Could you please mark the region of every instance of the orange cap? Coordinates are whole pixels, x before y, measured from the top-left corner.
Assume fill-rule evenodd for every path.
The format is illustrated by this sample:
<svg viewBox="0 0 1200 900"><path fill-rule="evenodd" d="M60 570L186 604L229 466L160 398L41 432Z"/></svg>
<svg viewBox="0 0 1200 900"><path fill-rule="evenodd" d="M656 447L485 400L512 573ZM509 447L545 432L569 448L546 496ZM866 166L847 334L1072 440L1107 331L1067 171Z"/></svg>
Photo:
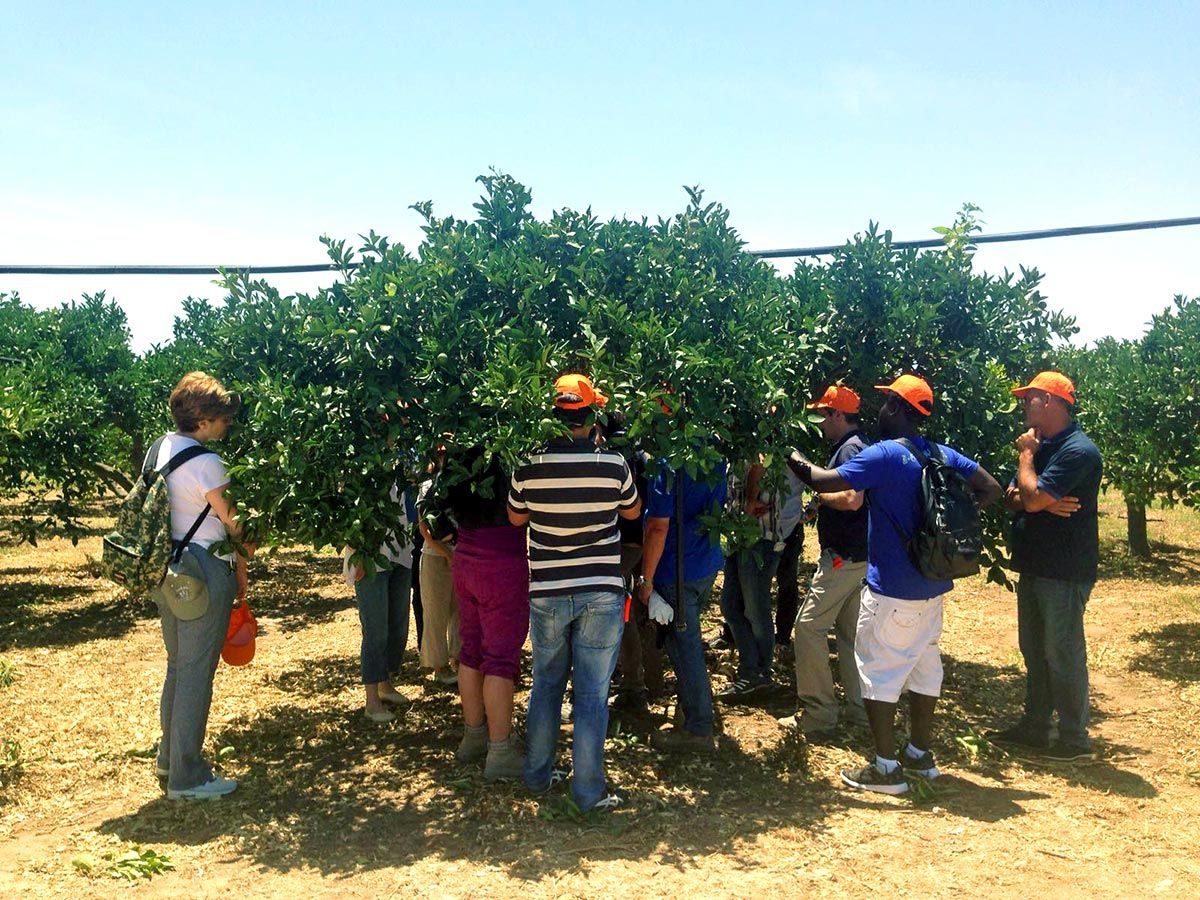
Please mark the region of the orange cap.
<svg viewBox="0 0 1200 900"><path fill-rule="evenodd" d="M1069 378L1061 373L1054 371L1044 371L1035 376L1028 385L1018 387L1012 390L1013 395L1021 396L1031 390L1041 390L1058 397L1072 405L1075 405L1075 386Z"/></svg>
<svg viewBox="0 0 1200 900"><path fill-rule="evenodd" d="M221 655L227 664L235 666L245 665L253 659L255 652L255 641L257 630L257 623L247 603L244 601L231 611L226 640L222 648Z"/></svg>
<svg viewBox="0 0 1200 900"><path fill-rule="evenodd" d="M891 385L876 385L876 389L898 395L918 411L927 416L932 414L933 408L933 394L930 385L922 378L909 374L900 375Z"/></svg>
<svg viewBox="0 0 1200 900"><path fill-rule="evenodd" d="M558 378L555 384L555 406L562 409L580 409L594 405L601 407L605 406L608 400L606 396L596 390L590 378L580 374L567 374Z"/></svg>
<svg viewBox="0 0 1200 900"><path fill-rule="evenodd" d="M845 413L856 414L860 411L860 397L855 391L843 385L834 385L829 387L817 401L807 404L806 408L810 410L823 409L831 409Z"/></svg>

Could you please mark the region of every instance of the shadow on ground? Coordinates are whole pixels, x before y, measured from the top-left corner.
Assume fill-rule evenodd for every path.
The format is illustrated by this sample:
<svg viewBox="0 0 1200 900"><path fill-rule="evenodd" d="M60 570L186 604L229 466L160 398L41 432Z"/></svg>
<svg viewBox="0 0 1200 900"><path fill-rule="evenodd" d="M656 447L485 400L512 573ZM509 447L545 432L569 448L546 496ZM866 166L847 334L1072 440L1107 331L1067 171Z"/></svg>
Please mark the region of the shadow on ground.
<svg viewBox="0 0 1200 900"><path fill-rule="evenodd" d="M305 549L283 549L258 558L250 564L250 600L256 615L272 618L283 631L296 631L332 620L338 611L354 605L353 595L346 596L347 589L341 582L340 559L326 555L319 555Z"/></svg>
<svg viewBox="0 0 1200 900"><path fill-rule="evenodd" d="M1151 555L1148 559L1132 556L1125 541L1118 539L1101 540L1098 580L1114 578L1143 580L1150 584L1164 584L1175 585L1200 583L1200 549L1165 543L1151 542Z"/></svg>
<svg viewBox="0 0 1200 900"><path fill-rule="evenodd" d="M1152 630L1143 631L1133 636L1133 641L1143 648L1142 652L1132 659L1129 665L1131 670L1150 674L1161 679L1182 684L1200 682L1200 622L1177 622Z"/></svg>
<svg viewBox="0 0 1200 900"><path fill-rule="evenodd" d="M0 570L0 576L17 580L0 582L0 649L69 646L100 639L120 637L134 627L139 620L157 616L153 602L130 600L109 587L108 583L98 579L87 563L72 567L55 569L55 581L46 581L47 572L24 567Z"/></svg>

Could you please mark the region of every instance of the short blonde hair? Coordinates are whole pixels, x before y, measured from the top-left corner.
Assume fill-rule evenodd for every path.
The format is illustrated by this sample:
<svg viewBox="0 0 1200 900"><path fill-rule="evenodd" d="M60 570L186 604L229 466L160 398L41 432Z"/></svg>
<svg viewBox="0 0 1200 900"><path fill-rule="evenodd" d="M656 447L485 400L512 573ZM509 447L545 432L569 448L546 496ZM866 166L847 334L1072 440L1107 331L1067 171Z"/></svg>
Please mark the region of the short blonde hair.
<svg viewBox="0 0 1200 900"><path fill-rule="evenodd" d="M214 420L235 415L241 404L240 397L226 389L220 381L204 372L194 371L183 376L172 391L169 400L170 411L177 428L183 432L195 432L202 420Z"/></svg>

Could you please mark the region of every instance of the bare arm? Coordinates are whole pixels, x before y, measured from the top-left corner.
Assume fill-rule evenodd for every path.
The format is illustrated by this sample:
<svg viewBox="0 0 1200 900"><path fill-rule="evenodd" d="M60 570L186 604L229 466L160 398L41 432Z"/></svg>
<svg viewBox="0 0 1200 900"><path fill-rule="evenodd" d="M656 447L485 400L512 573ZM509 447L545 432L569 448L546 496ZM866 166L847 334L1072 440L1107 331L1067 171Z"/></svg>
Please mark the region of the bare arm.
<svg viewBox="0 0 1200 900"><path fill-rule="evenodd" d="M989 474L982 466L978 466L968 482L974 491L975 498L981 508L986 506L1000 499L1004 493L1001 487L994 477Z"/></svg>
<svg viewBox="0 0 1200 900"><path fill-rule="evenodd" d="M642 510L642 504L640 496L633 506L627 509L618 508L618 516L627 520L635 520L640 517Z"/></svg>
<svg viewBox="0 0 1200 900"><path fill-rule="evenodd" d="M236 518L236 507L226 496L227 484L205 493L205 498L224 525L230 538L237 543L242 543L243 531L241 524ZM247 557L254 554L257 545L250 543L243 543L247 555L237 551L234 556L234 563L237 586L237 601L244 601L248 588L248 580Z"/></svg>
<svg viewBox="0 0 1200 900"><path fill-rule="evenodd" d="M418 528L426 544L430 546L434 553L442 556L448 560L453 560L453 551L450 545L442 541L435 539L423 520L418 521Z"/></svg>
<svg viewBox="0 0 1200 900"><path fill-rule="evenodd" d="M528 523L530 516L528 512L519 512L508 505L507 510L508 519L513 526L521 527Z"/></svg>
<svg viewBox="0 0 1200 900"><path fill-rule="evenodd" d="M860 509L863 504L865 495L863 491L848 490L840 492L819 494L816 495L818 503L835 510L852 512Z"/></svg>
<svg viewBox="0 0 1200 900"><path fill-rule="evenodd" d="M847 482L834 470L816 466L796 451L793 451L786 462L794 473L803 482L822 494L853 491L851 485Z"/></svg>
<svg viewBox="0 0 1200 900"><path fill-rule="evenodd" d="M766 514L770 508L770 504L759 500L760 486L762 477L766 470L761 464L754 464L749 467L746 478L744 506L744 511L751 516L760 517Z"/></svg>
<svg viewBox="0 0 1200 900"><path fill-rule="evenodd" d="M648 603L654 576L664 551L666 540L672 519L665 517L648 517L645 522L643 534L642 574L645 581L638 592L639 599L644 603Z"/></svg>

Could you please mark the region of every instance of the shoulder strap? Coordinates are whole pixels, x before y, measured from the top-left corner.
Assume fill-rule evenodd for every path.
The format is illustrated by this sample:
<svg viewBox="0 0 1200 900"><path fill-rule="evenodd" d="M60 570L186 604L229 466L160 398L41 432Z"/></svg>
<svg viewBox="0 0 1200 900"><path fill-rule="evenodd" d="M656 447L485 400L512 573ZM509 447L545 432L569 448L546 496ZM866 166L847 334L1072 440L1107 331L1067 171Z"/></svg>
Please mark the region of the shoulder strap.
<svg viewBox="0 0 1200 900"><path fill-rule="evenodd" d="M915 457L919 464L923 467L929 462L928 458L926 454L918 448L914 442L907 438L897 438L895 441L903 446Z"/></svg>
<svg viewBox="0 0 1200 900"><path fill-rule="evenodd" d="M215 453L215 451L207 447L198 444L184 449L174 455L159 472L161 476L165 477L187 462L201 455Z"/></svg>
<svg viewBox="0 0 1200 900"><path fill-rule="evenodd" d="M153 442L146 455L143 464L141 475L148 487L151 475L155 470L155 466L160 448L166 436L164 435Z"/></svg>
<svg viewBox="0 0 1200 900"><path fill-rule="evenodd" d="M173 562L178 562L182 555L183 551L192 540L200 526L206 518L211 509L211 504L206 503L205 507L197 517L181 541L177 542L172 558Z"/></svg>

